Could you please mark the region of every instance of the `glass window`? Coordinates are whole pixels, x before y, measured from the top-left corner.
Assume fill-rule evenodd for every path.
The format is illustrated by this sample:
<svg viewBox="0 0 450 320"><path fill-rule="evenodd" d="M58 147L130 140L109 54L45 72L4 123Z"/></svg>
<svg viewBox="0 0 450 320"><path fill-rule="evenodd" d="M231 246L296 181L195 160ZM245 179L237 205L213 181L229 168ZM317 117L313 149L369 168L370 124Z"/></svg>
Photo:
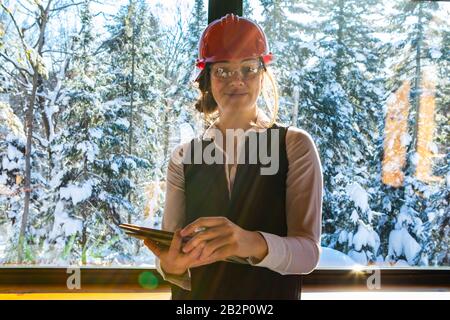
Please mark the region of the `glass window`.
<svg viewBox="0 0 450 320"><path fill-rule="evenodd" d="M135 0L104 3L92 2L74 3L61 1L49 11L31 2L4 0L0 10L0 265L20 265L154 266L154 257L141 242L129 237L117 227L124 222L160 228L164 206L166 170L172 150L180 143L188 141L204 129L205 123L193 106L198 94L192 83L198 40L207 23L207 1L153 1ZM255 1L244 1L244 15L258 21L265 31L276 60L272 67L278 85L280 100L279 121L305 129L313 137L321 157L324 176L324 188L321 268L375 265L385 267L449 267L449 143L450 3L430 1L358 1L354 0L292 1ZM37 15L47 15L46 24L39 29ZM32 145L28 160L25 151L27 144Z"/></svg>

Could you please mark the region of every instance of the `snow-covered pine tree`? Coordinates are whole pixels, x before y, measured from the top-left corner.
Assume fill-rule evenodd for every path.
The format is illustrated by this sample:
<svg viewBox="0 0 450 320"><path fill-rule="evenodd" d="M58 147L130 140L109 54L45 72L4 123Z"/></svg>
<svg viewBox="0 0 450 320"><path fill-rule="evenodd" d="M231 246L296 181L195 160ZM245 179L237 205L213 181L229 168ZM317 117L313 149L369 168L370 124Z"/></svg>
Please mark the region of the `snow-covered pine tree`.
<svg viewBox="0 0 450 320"><path fill-rule="evenodd" d="M297 70L296 61L298 61L296 58L299 53L298 47L296 46L297 42L292 37L296 30L296 25L288 19L286 10L292 2L284 0L279 1L269 0L259 0L262 11L262 21L257 21L261 26L266 34L269 44L269 48L275 57L275 61L271 69L278 86L279 94L279 111L278 116L280 121L284 123L288 123L291 117L291 112L293 101L293 88L295 85L295 77L292 73L293 69ZM259 106L265 109L265 102L261 99L263 101L258 102Z"/></svg>
<svg viewBox="0 0 450 320"><path fill-rule="evenodd" d="M20 223L23 212L24 194L23 190L24 186L25 166L25 152L26 138L23 123L15 114L10 106L6 103L0 101L0 263L13 263L17 261L17 254L20 229ZM41 235L37 225L30 227L27 236L27 241L24 242L24 263L33 263L36 257L32 244L35 237ZM31 205L30 210L33 214L38 211L41 204L39 200L40 194L39 190L33 189L31 192ZM39 175L32 176L32 185L38 185L42 182ZM38 161L38 153L34 152L31 156L32 165L36 165Z"/></svg>
<svg viewBox="0 0 450 320"><path fill-rule="evenodd" d="M160 22L153 16L145 1L130 1L129 5L122 6L111 24L106 25L111 37L102 44L102 59L107 67L103 70L108 76L104 79L105 89L102 94L105 111L105 120L108 125L101 148L101 153L110 154L112 167L124 182L128 181L130 189L125 193L134 205L134 210L123 216L124 221L134 222L149 218L143 215L146 198L145 190L148 185L162 180L164 173L164 166L168 142L166 129L170 108L165 90L170 87L171 79L167 78L164 61L170 54L165 52L159 27ZM124 172L128 173L126 178L122 176Z"/></svg>
<svg viewBox="0 0 450 320"><path fill-rule="evenodd" d="M104 187L103 183L102 170L95 162L99 154L99 144L102 137L101 125L103 117L99 95L97 93L95 68L93 55L94 49L94 38L91 13L89 7L89 3L84 3L80 9L81 29L79 34L73 36L73 49L74 55L68 67L67 78L64 82L65 90L64 97L61 103L63 109L58 120L65 125L56 134L55 138L52 142L52 147L57 159L55 174L50 182L50 187L55 196L53 203L53 224L48 238L43 247L42 263L87 264L87 252L97 242L107 242L105 231L114 235L114 230L98 230L94 229L99 223L107 227L107 220L120 220L109 210L101 210L108 207L107 200L102 200L106 203L101 207L99 199Z"/></svg>
<svg viewBox="0 0 450 320"><path fill-rule="evenodd" d="M192 86L193 75L195 68L195 63L198 56L198 45L203 31L207 25L207 13L205 9L203 0L195 0L190 16L189 22L187 28L187 42L184 53L185 59L183 68L186 73L181 83L179 83L183 89L188 91L185 97L187 103L193 104L196 92Z"/></svg>
<svg viewBox="0 0 450 320"><path fill-rule="evenodd" d="M192 133L202 131L207 124L204 122L204 118L194 109L194 103L198 96L198 91L193 81L197 70L195 64L198 57L198 43L203 31L207 25L208 19L204 0L195 0L192 7L186 22L186 27L182 22L182 17L179 12L177 18L180 22L165 32L167 36L163 37L178 59L168 60L166 76L174 80L171 87L167 91L167 97L170 102L170 112L173 116L174 121L170 128L170 135L172 138L169 148L170 151L184 139L189 139L189 137L182 137L182 128L186 128Z"/></svg>
<svg viewBox="0 0 450 320"><path fill-rule="evenodd" d="M118 117L102 101L102 94L108 89L104 87L104 76L101 61L95 55L96 42L92 24L92 15L88 3L83 3L81 13L81 31L74 39L74 56L69 67L64 100L64 106L60 121L65 124L54 140L53 148L58 155L59 171L52 179L51 186L57 195L54 204L54 223L42 257L42 262L85 264L91 263L116 262L130 263L131 259L127 244L131 243L129 237L124 237L117 227L119 223L124 221L123 212L133 212L136 208L126 199L133 186L127 177L129 169L133 170L148 166L148 161L129 155L126 149L126 132L121 139L122 145L112 146L110 141L116 139L115 135L121 134L120 130L113 132Z"/></svg>
<svg viewBox="0 0 450 320"><path fill-rule="evenodd" d="M367 164L374 158L374 148L377 136L372 133L377 132L383 89L379 72L383 62L377 58L378 40L372 34L374 30L367 14L374 11L375 1L366 2L333 0L333 1L306 2L291 6L289 10L291 19L296 31L290 36L289 48L296 48L293 54L299 63L287 66L286 69L293 70L292 86L298 88L299 102L299 125L312 134L320 151L324 173L325 187L323 215L324 219L324 229L323 244L350 254L354 259L363 264L375 260L379 248L380 238L376 231L378 215L373 213L368 203L370 196L368 190L370 178L377 173ZM296 14L306 15L303 23L297 23ZM300 30L308 30L304 34Z"/></svg>
<svg viewBox="0 0 450 320"><path fill-rule="evenodd" d="M384 201L392 204L392 230L389 234L389 243L388 260L406 259L409 265L426 265L449 260L442 253L442 248L448 247L448 241L438 236L446 233L445 226L438 223L448 223L448 214L439 209L446 206L445 195L449 193L443 182L442 171L440 176L433 172L434 158L438 148L437 143L447 144L441 138L437 140L433 128L437 124L438 131L445 132L446 123L442 121L446 107L439 104L435 107L434 96L442 96L442 86L436 90L436 78L442 83L449 77L440 74L441 78L436 75L436 67L442 55L439 42L443 37L442 32L448 24L444 18L440 24L438 15L440 4L436 2L422 2L403 1L396 4L390 17L392 26L397 30L397 41L391 44L389 67L394 71L388 84L391 91L397 90L402 84L407 83L411 88L407 97L408 109L407 131L403 135L402 141L405 152L406 161L403 168L404 178L401 185L396 187L395 192L387 192ZM429 243L433 233L433 244ZM438 251L434 253L433 246ZM429 164L424 166L425 161Z"/></svg>
<svg viewBox="0 0 450 320"><path fill-rule="evenodd" d="M24 198L22 193L24 172L25 168L24 161L25 144L26 140L23 125L20 120L14 113L10 106L4 102L0 102L0 263L4 263L13 262L16 258L15 254L11 257L11 253L15 252L18 241L18 235L20 231L20 218L23 212L23 204Z"/></svg>
<svg viewBox="0 0 450 320"><path fill-rule="evenodd" d="M435 95L436 110L435 119L436 123L435 130L435 138L433 144L430 146L433 150L433 160L434 164L432 173L434 177L439 177L438 181L425 190L423 194L426 200L426 221L424 224L424 233L429 237L422 248L423 264L433 266L450 266L450 253L449 249L450 241L450 212L449 208L450 196L450 121L449 123L450 112L449 108L450 102L450 80L448 76L450 73L450 54L444 54L450 52L450 22L444 18L450 14L450 8L447 8L447 13L442 7L444 15L439 16L435 15L433 19L439 24L439 32L440 36L436 37L432 52L437 61L435 63L436 67L437 79Z"/></svg>
<svg viewBox="0 0 450 320"><path fill-rule="evenodd" d="M185 61L186 65L188 71L192 71L195 65L196 60L198 57L198 43L203 31L207 25L207 15L204 4L204 0L195 0L193 7L191 11L189 22L187 28L187 44L185 53L187 60ZM183 80L185 85L189 85L189 83L192 79L192 73L188 72Z"/></svg>

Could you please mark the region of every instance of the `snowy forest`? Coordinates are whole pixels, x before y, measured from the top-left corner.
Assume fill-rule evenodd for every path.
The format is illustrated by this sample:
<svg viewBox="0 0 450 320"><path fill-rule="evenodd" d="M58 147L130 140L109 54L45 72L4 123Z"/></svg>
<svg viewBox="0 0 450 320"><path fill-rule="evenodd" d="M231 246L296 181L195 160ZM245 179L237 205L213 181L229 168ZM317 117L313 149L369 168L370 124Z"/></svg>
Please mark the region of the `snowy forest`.
<svg viewBox="0 0 450 320"><path fill-rule="evenodd" d="M199 134L205 127L205 121L193 106L199 93L192 83L198 40L207 23L207 0L180 1L133 0L113 1L83 0L0 0L0 265L45 265L144 266L153 264L155 258L141 242L127 236L117 225L124 222L159 228L163 212L166 168L173 148ZM450 2L396 0L244 0L244 15L260 23L266 33L276 60L272 67L279 87L280 101L279 122L304 129L311 134L319 151L324 175L322 246L322 266L342 267L350 263L391 267L449 267L450 173L449 169L450 43Z"/></svg>

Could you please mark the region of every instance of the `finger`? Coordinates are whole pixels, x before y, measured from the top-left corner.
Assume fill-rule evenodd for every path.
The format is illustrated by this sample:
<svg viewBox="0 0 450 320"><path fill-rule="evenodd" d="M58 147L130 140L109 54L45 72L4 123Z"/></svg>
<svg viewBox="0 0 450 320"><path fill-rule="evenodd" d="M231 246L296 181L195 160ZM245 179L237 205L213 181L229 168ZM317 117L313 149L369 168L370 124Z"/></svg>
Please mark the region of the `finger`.
<svg viewBox="0 0 450 320"><path fill-rule="evenodd" d="M207 243L206 243L205 247L202 251L202 253L199 260L203 260L208 259L218 250L223 247L231 244L231 241L229 237L222 237L212 240ZM229 254L232 255L232 253Z"/></svg>
<svg viewBox="0 0 450 320"><path fill-rule="evenodd" d="M194 234L195 233L197 229L204 227L208 228L220 225L225 223L229 221L227 218L223 217L201 217L203 218L199 218L190 224L185 227L181 230L181 234L183 237Z"/></svg>
<svg viewBox="0 0 450 320"><path fill-rule="evenodd" d="M189 265L198 260L203 251L204 247L205 247L206 243L202 243L193 250L188 254L188 263Z"/></svg>
<svg viewBox="0 0 450 320"><path fill-rule="evenodd" d="M201 260L197 259L194 263L192 263L190 267L193 268L209 264L216 262L218 261L210 258L203 260Z"/></svg>
<svg viewBox="0 0 450 320"><path fill-rule="evenodd" d="M200 233L198 233L187 242L183 247L183 252L188 253L196 247L201 243L205 241L211 241L216 238L225 236L227 231L223 226L220 226L216 227L212 227Z"/></svg>
<svg viewBox="0 0 450 320"><path fill-rule="evenodd" d="M178 255L180 252L182 245L182 238L180 234L180 229L177 229L174 234L169 250L169 254Z"/></svg>
<svg viewBox="0 0 450 320"><path fill-rule="evenodd" d="M200 258L191 265L192 268L217 262L223 260L231 256L235 249L235 245L225 245L216 250L213 254L208 257L204 258Z"/></svg>
<svg viewBox="0 0 450 320"><path fill-rule="evenodd" d="M226 245L221 247L215 251L209 256L208 260L212 260L217 261L224 260L229 257L231 256L235 246L233 245Z"/></svg>
<svg viewBox="0 0 450 320"><path fill-rule="evenodd" d="M145 246L149 249L159 258L162 252L161 248L157 246L154 242L148 239L145 239L144 242Z"/></svg>

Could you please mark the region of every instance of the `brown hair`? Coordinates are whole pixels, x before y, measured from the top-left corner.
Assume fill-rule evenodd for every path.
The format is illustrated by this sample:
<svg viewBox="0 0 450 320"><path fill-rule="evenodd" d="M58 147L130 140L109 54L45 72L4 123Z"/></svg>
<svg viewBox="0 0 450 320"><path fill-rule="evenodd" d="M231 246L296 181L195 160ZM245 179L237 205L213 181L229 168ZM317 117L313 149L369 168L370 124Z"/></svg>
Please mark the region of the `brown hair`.
<svg viewBox="0 0 450 320"><path fill-rule="evenodd" d="M212 114L217 111L218 107L217 103L214 98L211 91L211 79L210 64L207 64L204 69L201 73L198 80L198 89L200 90L200 94L195 104L196 110L208 116Z"/></svg>

